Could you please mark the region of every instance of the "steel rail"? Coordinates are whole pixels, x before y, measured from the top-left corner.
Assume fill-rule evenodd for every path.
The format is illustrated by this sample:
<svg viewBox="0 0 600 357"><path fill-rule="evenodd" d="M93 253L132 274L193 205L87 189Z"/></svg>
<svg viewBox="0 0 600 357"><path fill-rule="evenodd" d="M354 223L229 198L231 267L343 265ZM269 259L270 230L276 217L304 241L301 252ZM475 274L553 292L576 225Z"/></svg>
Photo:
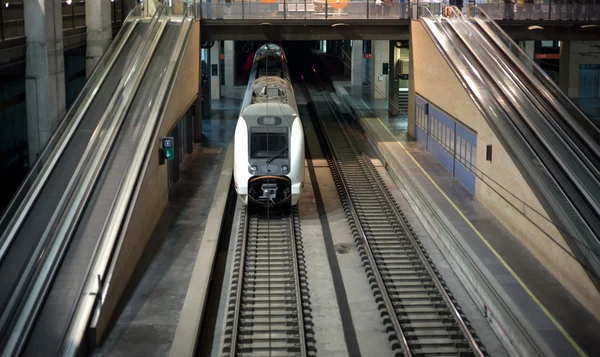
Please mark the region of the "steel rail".
<svg viewBox="0 0 600 357"><path fill-rule="evenodd" d="M238 264L238 270L239 268L237 279L235 282L236 286L235 292L236 296L231 339L231 348L230 356L237 357L237 345L241 308L242 292L244 280L244 276L245 262L248 236L249 220L249 215L244 209L244 221L241 245L241 251Z"/></svg>
<svg viewBox="0 0 600 357"><path fill-rule="evenodd" d="M307 349L304 325L303 308L303 301L301 292L302 286L300 279L299 258L298 260L296 229L295 220L297 216L293 208L293 210L289 217L290 235L292 255L294 262L293 266L294 272L297 309L297 319L299 328L300 350L300 356L308 356Z"/></svg>
<svg viewBox="0 0 600 357"><path fill-rule="evenodd" d="M301 246L299 234L300 230L297 208L292 208L290 213L275 212L275 216L261 212L252 212L246 207L242 212L243 224L239 225L230 291L229 304L226 315L222 351L223 356L249 356L271 354L297 356L311 356L305 321L308 317L305 313L304 307L307 297L303 295L303 254L297 250Z"/></svg>
<svg viewBox="0 0 600 357"><path fill-rule="evenodd" d="M450 309L459 326L467 339L469 344L475 353L480 356L484 356L477 341L476 341L460 313L453 302L430 261L427 257L420 244L415 237L412 228L408 227L404 218L396 202L390 197L390 193L378 174L372 165L367 164L366 166L374 177L376 177L375 182L378 186L387 202L394 212L398 220L401 224L406 232L408 237L418 254L447 305ZM348 140L352 143L358 142L355 137L347 128L348 124L342 122L333 112L337 121ZM368 163L371 161L362 150L358 150L364 161Z"/></svg>
<svg viewBox="0 0 600 357"><path fill-rule="evenodd" d="M387 314L394 329L396 337L401 346L404 357L411 357L412 353L401 324L395 311L393 304L385 286L384 282L373 255L365 233L363 229L353 204L350 198L351 196L346 184L342 180L342 187L345 195L348 199L345 201L350 208L350 213L353 219L357 224L351 226L357 230L363 243L363 247L369 253L367 254L372 271L379 287L379 291L386 306ZM336 156L332 145L327 135L320 135L326 146L332 156ZM341 175L342 170L339 166L339 161L334 159L330 161L338 175ZM324 127L323 129L320 123L323 119L318 113L319 118L317 126L321 127L321 131L325 133ZM310 101L315 102L307 87L307 97L311 99Z"/></svg>
<svg viewBox="0 0 600 357"><path fill-rule="evenodd" d="M356 137L350 131L348 127L339 116L325 87L319 77L319 82L327 105L351 151L363 160L365 164L360 166L366 168L373 179L368 181L375 183L385 201L402 227L412 246L416 252L450 311L475 355L484 356L478 344L446 290L433 266L414 235L413 229L409 227L404 217L378 173L374 169L370 160L361 148ZM342 189L347 198L345 202L356 225L352 225L359 233L365 253L370 263L370 272L375 278L389 314L393 311L393 316L389 316L393 325L399 324L395 328L400 341L404 356L411 356L411 348L405 336L397 316L396 307L387 293L387 286L379 270L380 266L370 246L371 244L362 226L363 222L358 213L353 201L355 195L351 194L351 190L348 186L345 170L340 167L338 155L326 133L327 131L322 119L316 124L321 128L323 140L332 157L331 164L337 173L334 177Z"/></svg>

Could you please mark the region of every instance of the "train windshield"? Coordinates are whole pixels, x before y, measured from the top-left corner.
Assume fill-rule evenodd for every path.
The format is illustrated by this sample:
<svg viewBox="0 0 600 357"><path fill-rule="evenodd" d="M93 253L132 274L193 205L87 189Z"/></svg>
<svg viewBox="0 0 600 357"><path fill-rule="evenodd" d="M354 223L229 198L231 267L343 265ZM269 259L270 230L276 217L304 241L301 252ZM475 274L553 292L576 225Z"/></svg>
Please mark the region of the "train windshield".
<svg viewBox="0 0 600 357"><path fill-rule="evenodd" d="M288 158L288 153L287 146L288 146L286 133L252 133L251 136L250 150L251 158L270 158L274 156L281 158Z"/></svg>

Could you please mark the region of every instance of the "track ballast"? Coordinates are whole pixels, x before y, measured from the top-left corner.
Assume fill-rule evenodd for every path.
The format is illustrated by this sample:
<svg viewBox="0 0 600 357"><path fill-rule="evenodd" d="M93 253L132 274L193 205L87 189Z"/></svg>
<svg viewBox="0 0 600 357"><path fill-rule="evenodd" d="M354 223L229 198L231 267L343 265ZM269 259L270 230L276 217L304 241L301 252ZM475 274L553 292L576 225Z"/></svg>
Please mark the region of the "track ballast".
<svg viewBox="0 0 600 357"><path fill-rule="evenodd" d="M225 336L223 346L223 356L314 356L315 352L309 303L309 297L301 238L300 222L297 209L295 206L289 213L278 210L254 210L245 207L242 212L235 249L234 265L226 318Z"/></svg>
<svg viewBox="0 0 600 357"><path fill-rule="evenodd" d="M337 189L348 219L367 274L392 344L392 349L403 356L487 356L485 350L413 230L369 158L365 154L359 140L348 123L338 117L338 111L321 82L320 90L307 89L317 116L314 121L332 173Z"/></svg>

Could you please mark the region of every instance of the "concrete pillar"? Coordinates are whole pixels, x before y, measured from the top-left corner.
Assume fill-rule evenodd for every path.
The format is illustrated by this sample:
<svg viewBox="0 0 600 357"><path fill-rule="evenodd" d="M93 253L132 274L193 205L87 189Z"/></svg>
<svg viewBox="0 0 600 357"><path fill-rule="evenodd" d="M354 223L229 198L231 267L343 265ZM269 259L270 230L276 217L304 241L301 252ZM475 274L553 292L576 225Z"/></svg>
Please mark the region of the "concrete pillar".
<svg viewBox="0 0 600 357"><path fill-rule="evenodd" d="M523 50L527 55L527 56L533 60L536 60L534 59L535 53L535 41L522 41L521 40L520 45ZM526 66L532 73L533 71L533 65L531 65L527 64Z"/></svg>
<svg viewBox="0 0 600 357"><path fill-rule="evenodd" d="M150 17L154 15L156 11L156 5L154 0L146 0L144 3L144 15Z"/></svg>
<svg viewBox="0 0 600 357"><path fill-rule="evenodd" d="M415 95L415 82L413 72L414 74L414 58L412 48L412 42L410 45L409 58L408 62L409 66L409 70L408 89L409 87L408 96L408 135L415 139L415 106L416 102Z"/></svg>
<svg viewBox="0 0 600 357"><path fill-rule="evenodd" d="M364 60L363 51L363 40L353 40L352 47L352 54L351 52L352 59L351 68L352 66L351 79L352 86L362 86L363 82L363 58Z"/></svg>
<svg viewBox="0 0 600 357"><path fill-rule="evenodd" d="M85 1L85 7L87 32L86 47L86 76L89 77L112 40L111 11L111 3L108 1Z"/></svg>
<svg viewBox="0 0 600 357"><path fill-rule="evenodd" d="M33 162L46 143L64 115L66 110L62 18L62 5L60 0L26 0L24 4L24 14L26 45L26 97L28 132L29 162Z"/></svg>
<svg viewBox="0 0 600 357"><path fill-rule="evenodd" d="M351 53L351 40L344 40L343 43L343 47L341 55L343 60L343 66L344 76L346 77L350 76L351 78L351 71L352 67L351 58L352 54Z"/></svg>
<svg viewBox="0 0 600 357"><path fill-rule="evenodd" d="M572 98L576 98L585 97L590 94L580 94L581 85L580 81L586 77L586 83L590 84L590 81L596 76L589 73L597 70L598 62L598 58L597 54L600 47L600 41L570 41L561 43L561 53L559 73L559 86ZM595 87L600 89L600 84L596 78Z"/></svg>
<svg viewBox="0 0 600 357"><path fill-rule="evenodd" d="M384 63L389 64L389 40L372 40L372 65L371 69L372 73L371 91L371 95L374 99L387 98L387 83L388 75L384 75L382 72Z"/></svg>
<svg viewBox="0 0 600 357"><path fill-rule="evenodd" d="M224 41L224 64L225 86L230 87L234 86L235 82L235 58L236 60L235 53L235 41Z"/></svg>
<svg viewBox="0 0 600 357"><path fill-rule="evenodd" d="M569 94L569 92L570 63L571 47L571 41L562 41L560 48L559 73L559 86L563 92Z"/></svg>
<svg viewBox="0 0 600 357"><path fill-rule="evenodd" d="M390 115L397 115L400 113L398 105L399 101L399 78L396 72L396 65L399 55L400 50L396 46L396 41L389 41L389 62L390 66L388 78L388 111Z"/></svg>
<svg viewBox="0 0 600 357"><path fill-rule="evenodd" d="M220 41L214 41L214 45L210 49L210 67L209 69L211 85L211 100L216 100L220 99L220 52Z"/></svg>

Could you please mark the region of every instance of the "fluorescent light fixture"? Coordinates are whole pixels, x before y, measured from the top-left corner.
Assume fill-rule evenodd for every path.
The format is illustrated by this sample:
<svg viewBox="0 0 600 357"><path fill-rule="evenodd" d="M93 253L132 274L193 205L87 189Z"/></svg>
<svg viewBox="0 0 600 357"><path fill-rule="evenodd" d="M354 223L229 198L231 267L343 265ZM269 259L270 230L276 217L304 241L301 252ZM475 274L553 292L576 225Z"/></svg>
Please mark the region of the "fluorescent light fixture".
<svg viewBox="0 0 600 357"><path fill-rule="evenodd" d="M528 29L529 30L543 30L544 28L540 26L536 25L531 25L533 26L529 26Z"/></svg>
<svg viewBox="0 0 600 357"><path fill-rule="evenodd" d="M336 24L332 24L331 27L346 26L351 26L345 23L334 23Z"/></svg>

